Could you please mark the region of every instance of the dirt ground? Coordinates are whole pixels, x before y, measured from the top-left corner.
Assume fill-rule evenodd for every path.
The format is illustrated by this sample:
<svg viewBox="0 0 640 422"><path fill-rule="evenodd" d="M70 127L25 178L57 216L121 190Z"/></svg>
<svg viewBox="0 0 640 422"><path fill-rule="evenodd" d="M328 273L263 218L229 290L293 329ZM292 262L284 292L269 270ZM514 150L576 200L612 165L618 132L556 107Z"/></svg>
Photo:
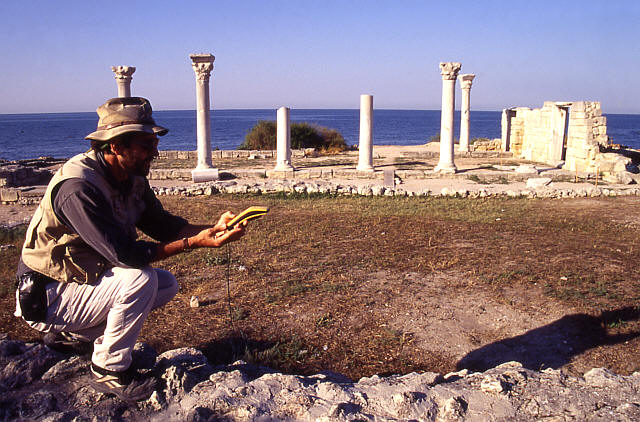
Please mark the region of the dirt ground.
<svg viewBox="0 0 640 422"><path fill-rule="evenodd" d="M331 370L353 377L425 370L444 373L458 369L482 370L513 359L532 369L557 368L579 375L593 367L605 367L624 375L640 370L640 289L638 234L640 230L639 198L631 197L549 200L374 198L299 198L218 196L209 198L161 197L168 210L200 222L210 221L226 209L238 211L249 205L266 204L272 209L266 218L254 222L242 242L232 246L229 261L226 250L198 251L166 260L161 266L175 273L182 287L175 300L151 315L140 338L161 351L182 346L200 346L212 361L227 362L240 358L266 364L286 372L307 373ZM14 239L15 248L0 251L3 291L0 321L13 338L34 339L40 337L12 317L11 268L17 261L21 241ZM35 207L0 205L0 220L5 226L27 221ZM188 304L193 295L200 298L201 306L193 309Z"/></svg>

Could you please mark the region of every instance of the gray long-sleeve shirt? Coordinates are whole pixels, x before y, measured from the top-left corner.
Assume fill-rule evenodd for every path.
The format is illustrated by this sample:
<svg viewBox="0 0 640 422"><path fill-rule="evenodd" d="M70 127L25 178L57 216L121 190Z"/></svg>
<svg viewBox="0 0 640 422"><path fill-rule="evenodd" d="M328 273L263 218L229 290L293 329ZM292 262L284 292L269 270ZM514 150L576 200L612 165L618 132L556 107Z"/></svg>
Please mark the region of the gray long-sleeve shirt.
<svg viewBox="0 0 640 422"><path fill-rule="evenodd" d="M115 266L139 268L150 263L156 252L157 243L132 238L111 212L111 207L98 188L83 179L74 178L63 181L54 194L53 209L57 217L66 225L74 231L89 245ZM181 229L188 223L185 219L171 214L164 209L147 182L143 198L145 209L136 227L155 240L163 242L176 240ZM130 183L117 181L110 173L102 153L97 153L98 160L104 168L109 183L125 195L132 189ZM18 276L30 269L21 261L18 267Z"/></svg>

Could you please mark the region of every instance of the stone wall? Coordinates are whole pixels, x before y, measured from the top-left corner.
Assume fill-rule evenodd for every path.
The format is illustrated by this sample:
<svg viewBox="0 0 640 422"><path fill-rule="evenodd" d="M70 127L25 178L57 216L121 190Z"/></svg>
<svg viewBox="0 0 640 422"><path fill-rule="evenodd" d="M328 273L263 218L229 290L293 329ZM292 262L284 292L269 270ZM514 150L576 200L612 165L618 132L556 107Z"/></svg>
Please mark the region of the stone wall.
<svg viewBox="0 0 640 422"><path fill-rule="evenodd" d="M512 151L515 157L554 165L564 160L564 168L571 171L590 172L598 171L601 147L606 147L608 140L606 129L606 119L602 114L600 103L587 101L565 102L546 101L541 109L531 109L524 107L504 109L502 119L502 150Z"/></svg>
<svg viewBox="0 0 640 422"><path fill-rule="evenodd" d="M52 172L47 169L42 169L26 166L19 164L7 164L5 165L0 165L0 188L16 187L23 186L38 185L47 184L52 176Z"/></svg>
<svg viewBox="0 0 640 422"><path fill-rule="evenodd" d="M469 149L471 152L494 151L501 151L501 146L502 142L500 138L495 138L497 139L476 140L471 144L469 145Z"/></svg>
<svg viewBox="0 0 640 422"><path fill-rule="evenodd" d="M606 118L602 114L599 102L576 102L572 104L569 119L569 124L567 138L567 146L565 166L568 170L589 171L595 171L599 161L600 147L606 147L608 140L606 122Z"/></svg>

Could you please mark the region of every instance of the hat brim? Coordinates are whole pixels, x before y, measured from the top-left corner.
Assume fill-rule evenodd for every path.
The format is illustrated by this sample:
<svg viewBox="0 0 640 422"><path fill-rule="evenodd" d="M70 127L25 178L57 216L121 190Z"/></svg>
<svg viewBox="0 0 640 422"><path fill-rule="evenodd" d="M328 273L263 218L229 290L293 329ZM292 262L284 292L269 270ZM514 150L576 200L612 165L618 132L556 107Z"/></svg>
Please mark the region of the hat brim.
<svg viewBox="0 0 640 422"><path fill-rule="evenodd" d="M141 124L128 124L105 130L99 130L91 133L84 138L87 140L108 141L119 135L130 132L142 132L164 136L169 130L165 128L157 125Z"/></svg>

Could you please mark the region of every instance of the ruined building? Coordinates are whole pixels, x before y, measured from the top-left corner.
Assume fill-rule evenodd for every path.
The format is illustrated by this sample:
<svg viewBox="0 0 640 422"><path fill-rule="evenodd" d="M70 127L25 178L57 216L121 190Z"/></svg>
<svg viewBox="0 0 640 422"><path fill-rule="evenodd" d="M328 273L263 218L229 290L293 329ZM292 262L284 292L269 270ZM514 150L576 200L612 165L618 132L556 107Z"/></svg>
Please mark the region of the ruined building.
<svg viewBox="0 0 640 422"><path fill-rule="evenodd" d="M630 183L633 175L628 170L637 171L631 159L619 152L608 152L608 141L606 119L602 114L600 102L585 101L567 102L546 101L541 109L532 109L521 107L505 109L502 115L502 150L512 152L515 157L562 167L567 170L583 173L599 173L620 182Z"/></svg>

